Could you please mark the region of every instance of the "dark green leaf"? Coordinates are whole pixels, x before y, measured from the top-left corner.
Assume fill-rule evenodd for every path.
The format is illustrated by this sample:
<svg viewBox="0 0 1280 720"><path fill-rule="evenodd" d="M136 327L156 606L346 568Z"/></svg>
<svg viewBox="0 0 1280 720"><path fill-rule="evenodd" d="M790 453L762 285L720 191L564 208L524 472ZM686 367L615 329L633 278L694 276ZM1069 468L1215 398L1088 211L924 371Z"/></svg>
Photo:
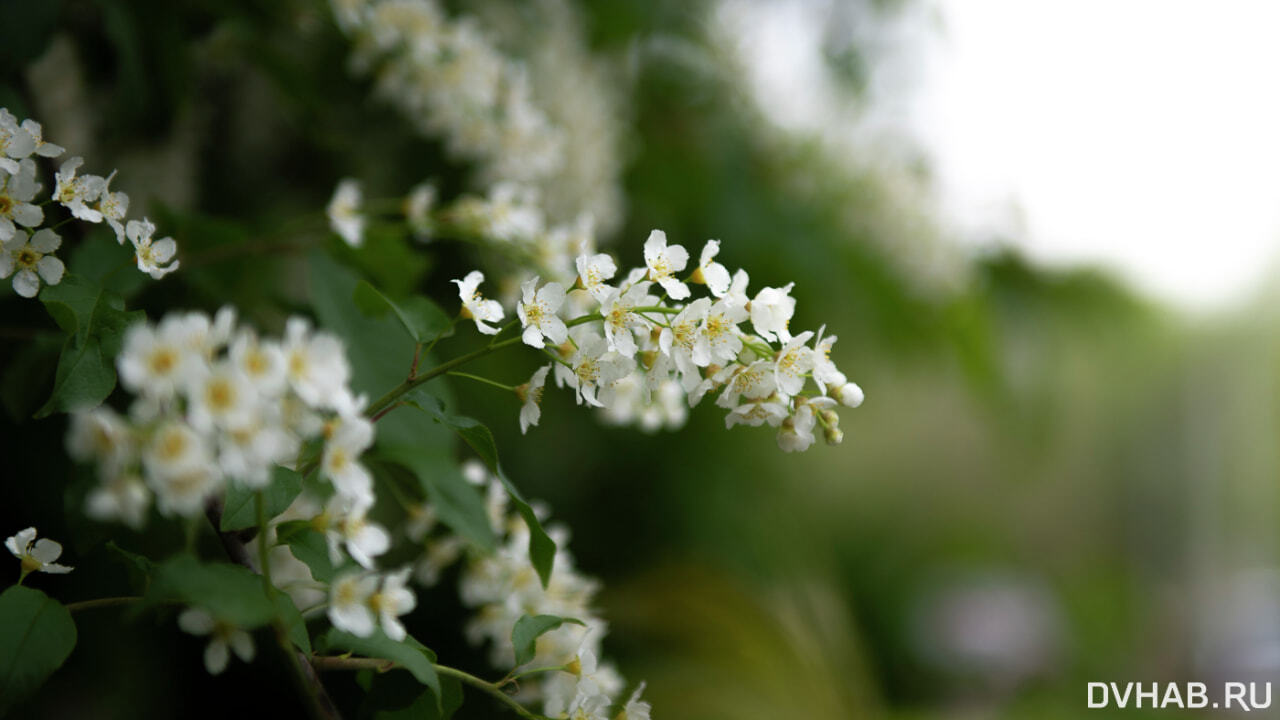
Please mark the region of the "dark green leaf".
<svg viewBox="0 0 1280 720"><path fill-rule="evenodd" d="M301 613L288 594L281 592L274 596L277 615L282 619L289 639L296 647L305 653L310 654L312 649L305 621Z"/></svg>
<svg viewBox="0 0 1280 720"><path fill-rule="evenodd" d="M380 673L372 676L360 709L360 717L370 717L374 720L449 720L463 703L461 682L451 677L441 677L441 696L438 700L433 690L425 689L410 676L403 673Z"/></svg>
<svg viewBox="0 0 1280 720"><path fill-rule="evenodd" d="M274 609L266 594L262 577L242 566L225 563L201 563L191 555L181 555L163 563L157 567L146 597L151 602L175 601L204 608L217 618L244 628L253 628L269 623L274 616Z"/></svg>
<svg viewBox="0 0 1280 720"><path fill-rule="evenodd" d="M479 490L463 477L454 459L448 455L429 447L380 444L377 451L378 456L403 466L412 472L435 507L442 522L480 549L490 553L496 545L496 539L490 526L484 499Z"/></svg>
<svg viewBox="0 0 1280 720"><path fill-rule="evenodd" d="M435 659L434 653L411 636L406 636L405 640L398 642L387 637L381 629L376 629L372 636L364 638L333 628L326 633L321 647L355 653L363 656L390 660L407 670L422 683L432 690L436 698L441 698L441 689L440 680L433 666Z"/></svg>
<svg viewBox="0 0 1280 720"><path fill-rule="evenodd" d="M539 615L535 616L523 615L515 624L512 634L512 640L515 651L515 661L518 666L532 661L536 653L536 640L545 633L556 629L567 623L583 625L581 620L550 615Z"/></svg>
<svg viewBox="0 0 1280 720"><path fill-rule="evenodd" d="M40 686L46 678L61 666L76 645L77 631L70 614L64 606L35 589L14 585L0 594L0 715L14 703Z"/></svg>
<svg viewBox="0 0 1280 720"><path fill-rule="evenodd" d="M36 413L37 418L59 411L66 411L99 404L109 395L116 382L114 359L120 349L124 333L128 326L143 319L142 312L126 312L123 298L77 275L68 273L58 285L44 288L39 298L52 317L69 336L64 345L55 375L54 388L48 400Z"/></svg>
<svg viewBox="0 0 1280 720"><path fill-rule="evenodd" d="M225 505L219 528L225 532L234 531L256 526L257 522L255 497L258 491L246 487L239 483L230 483L226 492ZM283 512L296 499L302 488L302 476L293 470L277 466L273 470L271 481L264 491L265 514L268 520Z"/></svg>
<svg viewBox="0 0 1280 720"><path fill-rule="evenodd" d="M354 290L353 301L360 310L370 317L380 317L386 314L388 309L394 312L405 329L416 342L425 343L434 339L448 328L449 318L435 303L423 296L413 296L399 302L393 301L366 281L361 281Z"/></svg>
<svg viewBox="0 0 1280 720"><path fill-rule="evenodd" d="M308 566L314 579L325 583L332 582L339 568L334 566L329 553L327 540L323 534L312 527L309 521L300 520L282 523L277 528L277 538L288 546L296 558Z"/></svg>
<svg viewBox="0 0 1280 720"><path fill-rule="evenodd" d="M544 587L548 584L553 569L556 547L554 542L545 531L532 508L501 469L495 444L491 431L485 426L472 418L452 415L446 411L439 399L421 390L410 393L409 400L414 406L435 417L437 421L450 428L472 447L489 468L502 482L517 510L530 529L529 552L531 561Z"/></svg>

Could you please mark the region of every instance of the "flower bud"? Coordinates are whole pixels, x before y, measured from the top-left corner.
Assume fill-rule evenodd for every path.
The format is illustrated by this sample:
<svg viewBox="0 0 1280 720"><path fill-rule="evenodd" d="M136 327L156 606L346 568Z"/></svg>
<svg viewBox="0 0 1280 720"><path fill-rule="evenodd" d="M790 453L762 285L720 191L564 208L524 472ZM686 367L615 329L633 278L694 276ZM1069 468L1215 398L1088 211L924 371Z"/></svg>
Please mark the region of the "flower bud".
<svg viewBox="0 0 1280 720"><path fill-rule="evenodd" d="M848 382L841 386L831 390L832 397L845 406L852 408L856 408L860 406L865 398L862 390L856 383Z"/></svg>

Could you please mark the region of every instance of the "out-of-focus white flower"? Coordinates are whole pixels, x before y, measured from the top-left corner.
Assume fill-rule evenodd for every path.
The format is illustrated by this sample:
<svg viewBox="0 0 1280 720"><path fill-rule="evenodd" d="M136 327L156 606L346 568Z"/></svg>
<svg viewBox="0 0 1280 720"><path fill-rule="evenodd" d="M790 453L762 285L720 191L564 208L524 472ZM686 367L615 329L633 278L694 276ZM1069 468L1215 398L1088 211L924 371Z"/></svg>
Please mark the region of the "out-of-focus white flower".
<svg viewBox="0 0 1280 720"><path fill-rule="evenodd" d="M327 332L312 332L309 324L305 319L294 317L287 321L283 350L285 357L286 377L292 390L309 405L316 408L345 409L350 400L346 387L350 377L350 368L341 339Z"/></svg>
<svg viewBox="0 0 1280 720"><path fill-rule="evenodd" d="M205 610L197 608L188 608L178 617L178 624L183 631L193 635L202 636L209 635L210 639L204 654L204 664L210 674L217 675L224 671L228 663L231 649L245 663L251 662L255 654L255 647L251 636L246 631L228 623L217 620Z"/></svg>
<svg viewBox="0 0 1280 720"><path fill-rule="evenodd" d="M151 499L151 494L141 476L131 472L104 475L101 484L90 491L86 497L85 508L86 515L93 519L101 521L120 521L135 529L140 529L144 524Z"/></svg>
<svg viewBox="0 0 1280 720"><path fill-rule="evenodd" d="M58 285L66 271L62 261L53 255L61 243L61 239L52 229L44 228L28 237L26 230L20 230L0 246L0 280L13 275L12 285L16 293L27 298L35 297L39 292L42 279L46 285Z"/></svg>
<svg viewBox="0 0 1280 720"><path fill-rule="evenodd" d="M240 373L262 393L273 396L280 394L286 386L287 376L285 354L278 342L260 340L253 332L243 331L236 336L230 347L230 359Z"/></svg>
<svg viewBox="0 0 1280 720"><path fill-rule="evenodd" d="M794 313L795 301L789 294L795 283L788 283L785 287L779 288L766 287L759 291L750 303L750 317L756 334L770 342L780 340L785 343L790 337L788 325Z"/></svg>
<svg viewBox="0 0 1280 720"><path fill-rule="evenodd" d="M360 637L367 637L373 634L376 628L375 616L369 605L369 599L378 589L378 577L360 572L351 572L336 577L330 588L330 602L327 615L335 628Z"/></svg>
<svg viewBox="0 0 1280 720"><path fill-rule="evenodd" d="M68 573L74 568L54 563L62 554L62 547L58 542L45 538L37 540L37 530L33 527L29 527L6 539L5 546L21 563L21 573L23 577L32 572L42 572L54 574L63 574Z"/></svg>
<svg viewBox="0 0 1280 720"><path fill-rule="evenodd" d="M428 241L434 233L434 226L431 216L431 211L436 201L438 192L434 183L424 182L414 187L405 199L404 212L407 223L419 241Z"/></svg>
<svg viewBox="0 0 1280 720"><path fill-rule="evenodd" d="M332 229L351 247L359 247L363 244L366 218L361 212L363 197L359 182L351 178L345 178L338 183L333 196L326 210Z"/></svg>
<svg viewBox="0 0 1280 720"><path fill-rule="evenodd" d="M565 342L568 337L568 330L564 322L557 314L565 300L566 294L563 286L555 282L546 283L541 289L537 289L538 278L534 277L525 282L522 286L523 300L517 307L517 313L524 329L522 337L524 343L536 348L545 347L544 337L557 345Z"/></svg>
<svg viewBox="0 0 1280 720"><path fill-rule="evenodd" d="M630 697L621 713L614 720L651 720L651 704L640 699L641 695L645 688L645 683L642 681Z"/></svg>
<svg viewBox="0 0 1280 720"><path fill-rule="evenodd" d="M522 434L526 433L528 428L537 425L540 419L541 412L540 408L546 377L551 367L547 365L536 370L528 382L516 388L516 392L522 403L519 418Z"/></svg>
<svg viewBox="0 0 1280 720"><path fill-rule="evenodd" d="M31 202L39 190L39 184L35 179L36 165L29 160L25 160L11 168L0 166L0 242L6 242L13 238L17 232L15 224L32 229L43 221L43 211L40 206Z"/></svg>
<svg viewBox="0 0 1280 720"><path fill-rule="evenodd" d="M125 225L125 234L134 247L137 269L146 273L153 279L159 279L179 268L180 262L173 259L177 251L176 242L170 237L153 241L152 236L157 228L147 218L141 221L131 220Z"/></svg>
<svg viewBox="0 0 1280 720"><path fill-rule="evenodd" d="M340 417L330 431L324 447L321 468L340 494L362 504L371 504L373 499L372 477L368 470L358 461L359 456L373 443L374 429L371 422L360 416Z"/></svg>
<svg viewBox="0 0 1280 720"><path fill-rule="evenodd" d="M500 303L495 300L484 299L479 293L478 288L484 277L483 273L477 270L469 273L461 280L455 279L451 281L459 287L459 296L463 305L461 313L462 317L473 319L478 330L485 334L497 334L499 328L488 324L501 321L505 315Z"/></svg>
<svg viewBox="0 0 1280 720"><path fill-rule="evenodd" d="M382 628L388 637L396 641L402 641L406 636L406 630L398 617L412 611L416 605L415 593L408 589L407 584L411 569L407 567L399 571L387 574L383 579L381 589L370 597L369 602L370 607L377 612Z"/></svg>
<svg viewBox="0 0 1280 720"><path fill-rule="evenodd" d="M687 285L675 277L674 274L683 271L688 262L689 256L686 249L679 245L667 245L667 238L665 232L658 230L653 230L644 244L644 256L648 271L649 279L659 284L673 300L681 300L690 297L690 291Z"/></svg>
<svg viewBox="0 0 1280 720"><path fill-rule="evenodd" d="M222 360L210 366L198 363L199 370L191 376L187 393L189 418L192 426L202 431L208 431L216 427L226 429L246 426L252 421L253 415L259 411L255 389L234 364Z"/></svg>
<svg viewBox="0 0 1280 720"><path fill-rule="evenodd" d="M367 569L374 568L373 558L383 554L390 548L390 536L382 526L367 520L368 505L339 494L330 500L323 515L313 521L316 526L324 528L329 548L330 559L336 566L342 562L339 546L344 546L347 552L358 564Z"/></svg>
<svg viewBox="0 0 1280 720"><path fill-rule="evenodd" d="M163 400L172 397L179 387L185 387L194 373L198 372L202 359L187 350L181 330L182 320L176 316L166 317L156 328L146 324L133 325L125 334L122 351L117 360L121 383L128 390L145 396Z"/></svg>

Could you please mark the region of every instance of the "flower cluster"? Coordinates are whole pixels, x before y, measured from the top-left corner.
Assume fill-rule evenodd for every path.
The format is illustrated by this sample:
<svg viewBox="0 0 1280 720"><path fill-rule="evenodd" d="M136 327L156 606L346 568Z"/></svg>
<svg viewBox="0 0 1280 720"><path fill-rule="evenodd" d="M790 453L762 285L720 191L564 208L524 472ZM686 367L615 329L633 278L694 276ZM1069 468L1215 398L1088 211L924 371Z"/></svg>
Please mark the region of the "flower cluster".
<svg viewBox="0 0 1280 720"><path fill-rule="evenodd" d="M75 458L97 462L101 484L87 496L87 513L94 518L119 520L136 527L143 523L153 495L162 514L190 516L203 511L206 500L222 491L228 482L259 490L270 483L274 466L294 467L301 448L307 441L324 439L319 466L350 514L361 512L373 503L372 479L358 457L372 443L373 427L360 413L363 402L348 389L350 368L340 339L311 329L305 319L291 319L281 340L261 338L251 329L237 326L233 312L225 308L212 318L202 313L170 314L157 324L141 323L128 329L117 363L121 385L137 396L125 417L105 406L74 414L67 447Z"/></svg>
<svg viewBox="0 0 1280 720"><path fill-rule="evenodd" d="M30 118L20 123L6 108L0 108L0 279L12 275L15 292L24 297L36 297L42 284L55 285L61 281L65 267L53 254L62 242L52 228L36 229L45 221L44 202L36 202L36 197L43 189L33 157L56 158L65 152L64 148L44 140L42 126ZM133 247L138 269L156 280L178 268L176 243L170 238L153 240L155 226L147 220L125 220L130 203L128 194L109 188L115 172L106 177L77 174L84 161L79 156L64 161L55 175L55 186L50 199L65 208L73 218L95 224L105 222L113 229L120 245L128 239Z"/></svg>
<svg viewBox="0 0 1280 720"><path fill-rule="evenodd" d="M353 63L358 71L375 76L378 95L397 105L421 132L443 137L452 154L478 163L482 176L489 182L501 179L526 180L548 176L562 163L562 136L533 101L527 73L521 65L503 55L475 23L467 19L450 19L436 0L332 0L333 11L340 28L355 41Z"/></svg>
<svg viewBox="0 0 1280 720"><path fill-rule="evenodd" d="M766 287L748 295L748 275L742 269L731 275L717 260L720 242L708 240L692 268L690 253L680 245L668 244L665 233L655 229L644 244L645 265L630 270L614 285L618 266L608 254L582 254L576 257L577 279L571 291L557 281L526 280L516 309L525 343L550 355L557 385L572 387L579 403L602 408L613 422L639 422L648 427L680 424L685 415L682 405L696 406L707 394L717 394L716 404L727 411L726 426L767 424L778 429L777 442L784 451L804 451L814 444L818 427L829 445L842 442L837 405L860 406L863 392L838 369L829 356L836 339L822 328L793 335L788 328L795 309L791 283L781 288ZM473 318L481 332L493 333L505 314L500 304L482 298L477 288L484 277L477 270L458 283L465 316ZM536 424L545 371L522 387L521 429ZM709 295L693 299L691 285L704 286Z"/></svg>
<svg viewBox="0 0 1280 720"><path fill-rule="evenodd" d="M611 663L597 661L607 626L592 605L600 584L578 572L567 548L568 530L557 526L547 528L558 546L550 580L544 588L528 557L529 529L522 517L507 508L507 494L500 481L476 461L464 464L464 477L486 490L489 523L501 543L495 553L469 556L462 571L459 590L463 603L476 611L465 630L473 644L489 643L491 664L500 668L512 668L516 660L511 638L514 625L524 615L550 615L577 620L582 624L567 623L538 637L534 658L528 665L535 668L559 668L563 670L522 680L517 698L525 703L542 702L543 713L549 717L604 718L625 684ZM427 584L434 583L443 568L458 559L461 543L456 536L447 534L425 541L426 550L418 567L417 578ZM628 706L638 713L626 717L645 718L638 709L647 705L634 696Z"/></svg>

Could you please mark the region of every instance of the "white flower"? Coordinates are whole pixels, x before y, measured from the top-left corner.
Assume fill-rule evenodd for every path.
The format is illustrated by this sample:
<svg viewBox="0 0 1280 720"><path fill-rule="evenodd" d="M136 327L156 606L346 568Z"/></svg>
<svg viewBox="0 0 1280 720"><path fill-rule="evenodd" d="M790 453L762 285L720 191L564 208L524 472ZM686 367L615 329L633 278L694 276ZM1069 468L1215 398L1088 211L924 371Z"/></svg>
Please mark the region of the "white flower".
<svg viewBox="0 0 1280 720"><path fill-rule="evenodd" d="M182 422L171 420L162 425L144 448L142 458L147 474L147 480L156 496L158 509L165 515L175 514L191 516L203 511L205 500L221 488L221 478L217 464L213 463L207 440Z"/></svg>
<svg viewBox="0 0 1280 720"><path fill-rule="evenodd" d="M833 405L834 401L829 398L812 398L807 402L799 403L794 415L783 422L777 436L779 447L786 452L797 452L807 450L815 441L813 430L817 420L816 413Z"/></svg>
<svg viewBox="0 0 1280 720"><path fill-rule="evenodd" d="M128 210L130 199L124 192L111 192L108 185L115 176L114 172L105 180L97 208L103 217L116 233L118 243L123 244L126 238L125 229L123 222Z"/></svg>
<svg viewBox="0 0 1280 720"><path fill-rule="evenodd" d="M343 238L346 243L353 247L359 247L363 244L366 217L359 211L363 200L359 182L349 177L340 181L326 210L332 230Z"/></svg>
<svg viewBox="0 0 1280 720"><path fill-rule="evenodd" d="M26 130L33 140L35 145L35 154L43 157L52 158L57 157L65 152L65 149L58 145L48 142L43 139L43 132L41 124L31 119L23 120L22 129Z"/></svg>
<svg viewBox="0 0 1280 720"><path fill-rule="evenodd" d="M747 319L749 313L743 305L732 303L727 297L712 304L703 323L703 333L707 340L711 361L718 364L726 364L734 361L742 349L743 343L739 335L738 325Z"/></svg>
<svg viewBox="0 0 1280 720"><path fill-rule="evenodd" d="M417 604L414 593L406 587L411 569L407 567L399 571L386 575L383 580L381 589L369 598L369 606L377 612L384 632L391 640L402 641L406 636L406 629L397 617L411 612Z"/></svg>
<svg viewBox="0 0 1280 720"><path fill-rule="evenodd" d="M331 585L328 617L335 628L360 637L372 636L376 628L376 620L368 602L378 587L378 578L358 572L351 572L337 577Z"/></svg>
<svg viewBox="0 0 1280 720"><path fill-rule="evenodd" d="M152 236L156 228L147 218L141 221L133 220L128 222L125 227L125 234L134 246L137 268L157 280L178 269L181 264L177 261L170 262L177 253L176 243L170 236L153 242Z"/></svg>
<svg viewBox="0 0 1280 720"><path fill-rule="evenodd" d="M243 331L237 335L230 347L230 358L238 370L262 393L272 396L280 395L287 383L285 353L277 342L259 340L253 332Z"/></svg>
<svg viewBox="0 0 1280 720"><path fill-rule="evenodd" d="M711 294L718 298L724 296L729 291L731 280L729 273L725 266L714 261L715 256L720 252L720 240L708 240L704 246L700 256L699 264L691 278L691 282L706 284Z"/></svg>
<svg viewBox="0 0 1280 720"><path fill-rule="evenodd" d="M588 255L584 254L577 256L575 263L578 274L578 281L589 294L598 301L603 301L613 289L606 281L614 277L617 267L612 257L606 254Z"/></svg>
<svg viewBox="0 0 1280 720"><path fill-rule="evenodd" d="M52 198L69 210L75 218L99 224L103 219L101 212L89 206L97 200L106 186L106 180L102 177L91 175L77 177L77 170L83 163L82 157L71 157L65 161L55 176L56 185Z"/></svg>
<svg viewBox="0 0 1280 720"><path fill-rule="evenodd" d="M486 324L501 321L505 315L500 303L494 300L485 300L478 291L478 286L484 279L483 273L477 270L469 273L461 280L451 280L459 287L459 296L463 304L461 313L462 317L473 319L479 331L485 334L497 334L499 328Z"/></svg>
<svg viewBox="0 0 1280 720"><path fill-rule="evenodd" d="M544 390L545 380L551 366L547 365L542 367L535 371L528 383L516 387L517 394L523 403L520 411L519 418L522 434L526 433L528 428L537 425L541 416L540 404Z"/></svg>
<svg viewBox="0 0 1280 720"><path fill-rule="evenodd" d="M229 650L234 650L235 654L244 662L251 662L255 654L255 647L251 636L244 630L230 624L216 620L206 611L196 608L188 608L178 617L178 623L181 629L190 634L200 636L209 635L210 639L204 654L205 667L210 674L217 675L224 671L229 661Z"/></svg>
<svg viewBox="0 0 1280 720"><path fill-rule="evenodd" d="M405 199L404 210L407 223L418 240L425 241L431 238L434 227L430 213L435 203L437 195L437 189L433 183L425 182L414 187Z"/></svg>
<svg viewBox="0 0 1280 720"><path fill-rule="evenodd" d="M259 404L257 413L244 424L228 428L219 444L218 463L224 475L235 480L252 489L263 489L270 484L273 467L278 464L287 464L296 456L299 445L298 439L282 426L279 410L265 404Z"/></svg>
<svg viewBox="0 0 1280 720"><path fill-rule="evenodd" d="M187 348L183 331L183 319L178 316L168 316L156 327L143 323L132 326L125 334L122 352L116 361L121 383L128 390L150 398L165 399L172 397L178 388L187 385L189 378L199 371L204 359Z"/></svg>
<svg viewBox="0 0 1280 720"><path fill-rule="evenodd" d="M568 337L568 330L564 322L557 314L566 297L564 286L555 282L546 283L541 289L537 289L538 278L534 277L522 284L523 301L517 306L517 313L524 329L522 339L524 343L536 348L545 347L544 337L557 345L564 343Z"/></svg>
<svg viewBox="0 0 1280 720"><path fill-rule="evenodd" d="M689 257L687 250L679 245L668 246L665 231L653 230L645 242L643 251L648 271L649 279L660 284L670 297L677 300L688 298L691 294L688 286L674 277L674 273L683 271L687 264Z"/></svg>
<svg viewBox="0 0 1280 720"><path fill-rule="evenodd" d="M767 360L759 360L748 365L737 367L726 383L723 392L717 400L717 405L724 408L735 408L738 404L739 395L752 400L760 400L772 395L776 389L776 384L774 363Z"/></svg>
<svg viewBox="0 0 1280 720"><path fill-rule="evenodd" d="M109 407L102 406L91 410L73 413L67 440L67 448L70 455L78 461L96 460L104 472L113 473L125 467L136 456L136 448L130 428L126 421Z"/></svg>
<svg viewBox="0 0 1280 720"><path fill-rule="evenodd" d="M603 318L603 327L609 348L629 358L634 356L638 347L633 334L634 330L647 330L648 322L633 311L637 307L647 307L658 300L647 293L652 284L648 282L636 282L629 287L612 290L602 303L600 312Z"/></svg>
<svg viewBox="0 0 1280 720"><path fill-rule="evenodd" d="M813 362L812 375L821 392L827 393L829 385L838 387L846 383L847 379L830 358L831 348L837 340L837 336L831 335L824 337L825 324L818 331L813 354Z"/></svg>
<svg viewBox="0 0 1280 720"><path fill-rule="evenodd" d="M757 335L771 342L779 339L784 342L790 338L788 324L794 313L795 299L788 295L795 283L789 283L782 288L766 287L759 291L751 301L750 308L751 321Z"/></svg>
<svg viewBox="0 0 1280 720"><path fill-rule="evenodd" d="M670 320L669 325L660 332L659 344L663 353L672 358L682 377L700 379L696 367L705 367L711 363L710 343L702 328L702 324L706 319L712 302L707 298L699 298L686 306Z"/></svg>
<svg viewBox="0 0 1280 720"><path fill-rule="evenodd" d="M573 373L570 380L577 393L578 402L596 406L604 406L596 397L596 389L608 386L630 373L633 365L629 360L610 351L608 345L604 339L597 336L590 336L581 343L571 362Z"/></svg>
<svg viewBox="0 0 1280 720"><path fill-rule="evenodd" d="M833 398L845 406L852 408L858 408L863 402L864 398L864 394L861 388L855 383L848 382L838 387L832 389L831 393Z"/></svg>
<svg viewBox="0 0 1280 720"><path fill-rule="evenodd" d="M778 358L775 365L775 377L777 389L785 395L793 396L799 394L803 388L806 374L813 368L813 351L805 345L813 335L813 331L806 331L791 339L778 354Z"/></svg>
<svg viewBox="0 0 1280 720"><path fill-rule="evenodd" d="M738 423L753 426L759 426L767 422L770 426L779 427L788 416L788 411L785 405L772 398L763 398L754 400L749 400L732 409L725 419L726 428L731 428Z"/></svg>
<svg viewBox="0 0 1280 720"><path fill-rule="evenodd" d="M202 364L189 381L187 391L189 419L193 427L201 431L208 432L216 427L226 429L247 426L259 410L255 389L234 364L224 360L214 363L211 367Z"/></svg>
<svg viewBox="0 0 1280 720"><path fill-rule="evenodd" d="M351 372L341 339L326 332L311 332L309 323L305 319L294 317L287 321L283 350L285 357L286 376L290 386L305 403L314 408L346 409L350 401L347 385Z"/></svg>
<svg viewBox="0 0 1280 720"><path fill-rule="evenodd" d="M651 720L651 704L639 699L645 688L645 683L641 682L627 702L623 710L614 720Z"/></svg>
<svg viewBox="0 0 1280 720"><path fill-rule="evenodd" d="M364 568L373 569L373 558L385 553L390 548L390 537L385 529L367 519L368 504L339 494L331 499L317 524L324 526L329 549L330 558L334 565L339 565L343 560L338 546L343 545L351 557Z"/></svg>
<svg viewBox="0 0 1280 720"><path fill-rule="evenodd" d="M16 118L6 109L0 108L0 168L12 173L18 173L18 160L29 157L36 148L36 143L29 130L19 125Z"/></svg>
<svg viewBox="0 0 1280 720"><path fill-rule="evenodd" d="M21 296L31 298L38 294L42 278L47 285L56 285L62 280L65 268L61 260L51 254L61 245L61 239L52 229L44 228L28 237L26 231L19 231L0 246L0 280L13 275L13 289Z"/></svg>
<svg viewBox="0 0 1280 720"><path fill-rule="evenodd" d="M5 545L13 555L21 560L21 573L23 577L32 572L44 572L54 574L67 574L74 568L54 563L62 554L62 546L57 542L46 538L36 541L37 531L34 527L29 527L6 539Z"/></svg>
<svg viewBox="0 0 1280 720"><path fill-rule="evenodd" d="M324 475L330 479L338 493L359 503L373 503L372 475L359 461L359 456L373 443L374 431L373 424L361 416L340 417L335 427L331 426L324 448L321 466Z"/></svg>
<svg viewBox="0 0 1280 720"><path fill-rule="evenodd" d="M120 521L135 529L141 529L145 521L151 498L151 494L141 477L134 473L128 472L115 474L106 474L101 484L90 491L86 497L85 510L87 516L98 521Z"/></svg>
<svg viewBox="0 0 1280 720"><path fill-rule="evenodd" d="M38 226L43 220L43 209L31 202L40 188L35 179L35 164L29 160L24 160L21 164L11 169L0 166L0 242L6 242L15 236L16 230L15 224L30 228Z"/></svg>

